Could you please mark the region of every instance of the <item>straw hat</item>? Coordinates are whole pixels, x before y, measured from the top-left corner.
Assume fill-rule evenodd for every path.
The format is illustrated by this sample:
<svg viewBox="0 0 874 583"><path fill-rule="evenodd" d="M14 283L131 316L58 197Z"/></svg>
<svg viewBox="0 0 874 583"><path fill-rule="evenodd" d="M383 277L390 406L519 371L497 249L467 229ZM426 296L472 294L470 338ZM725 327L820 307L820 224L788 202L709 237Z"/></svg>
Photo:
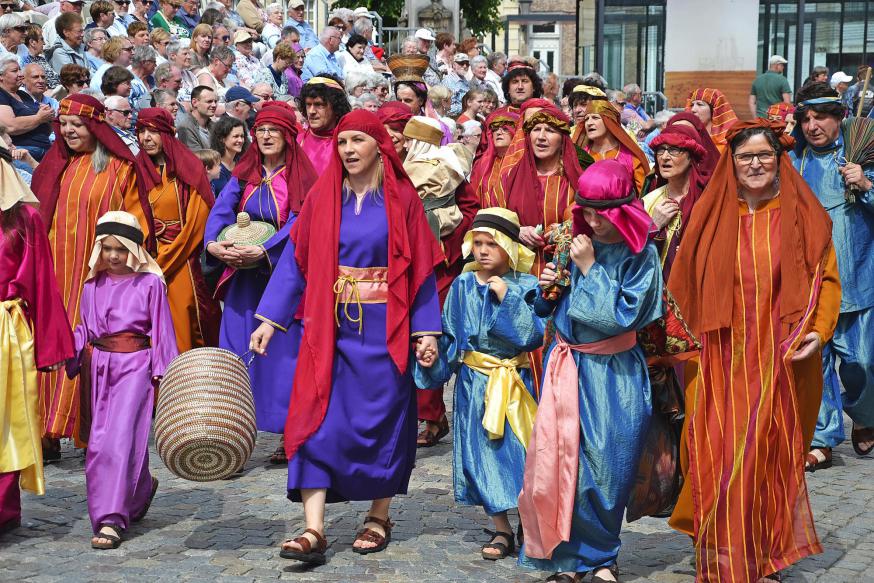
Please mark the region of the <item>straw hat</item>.
<svg viewBox="0 0 874 583"><path fill-rule="evenodd" d="M430 60L427 55L416 55L394 54L388 58L387 64L395 78L396 82L413 82L424 83L423 76L429 66Z"/></svg>
<svg viewBox="0 0 874 583"><path fill-rule="evenodd" d="M250 215L244 211L237 214L237 219L236 223L225 228L221 231L218 237L219 242L226 241L230 241L240 245L261 245L272 237L276 232L275 227L270 223L258 221L252 221Z"/></svg>

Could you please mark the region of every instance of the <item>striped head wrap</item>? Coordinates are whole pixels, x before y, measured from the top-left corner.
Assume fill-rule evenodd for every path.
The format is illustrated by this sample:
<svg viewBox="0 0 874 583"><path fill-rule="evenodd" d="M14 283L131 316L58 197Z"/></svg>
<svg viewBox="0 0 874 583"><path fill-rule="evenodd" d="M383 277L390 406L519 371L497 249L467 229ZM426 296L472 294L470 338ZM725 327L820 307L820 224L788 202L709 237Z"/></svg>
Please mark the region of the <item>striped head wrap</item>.
<svg viewBox="0 0 874 583"><path fill-rule="evenodd" d="M725 143L728 130L738 121L738 119L731 105L723 93L717 89L707 88L699 88L691 92L686 104L686 110L690 112L692 101L704 101L710 106L711 112L711 127L710 134L715 143Z"/></svg>

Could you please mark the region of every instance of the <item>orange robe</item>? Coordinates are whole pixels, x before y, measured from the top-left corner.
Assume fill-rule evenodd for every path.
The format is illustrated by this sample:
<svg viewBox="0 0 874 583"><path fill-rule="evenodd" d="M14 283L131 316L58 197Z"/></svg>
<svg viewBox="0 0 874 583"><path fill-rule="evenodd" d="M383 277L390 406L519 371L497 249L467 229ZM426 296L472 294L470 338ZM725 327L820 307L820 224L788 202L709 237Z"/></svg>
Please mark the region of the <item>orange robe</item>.
<svg viewBox="0 0 874 583"><path fill-rule="evenodd" d="M134 169L130 163L111 156L106 170L97 175L92 166L92 153L73 155L61 177L60 193L49 231L49 237L57 282L70 324L75 328L80 322L80 301L85 278L89 270L88 263L94 245L96 224L99 217L111 210L132 210L140 206ZM46 434L52 437L68 437L76 434L79 406L79 379L69 380L62 370L39 375L41 412Z"/></svg>
<svg viewBox="0 0 874 583"><path fill-rule="evenodd" d="M210 210L206 203L196 191L179 183L161 167L161 184L153 189L149 194L158 246L157 262L163 271L167 285L168 298L176 335L179 353L197 347L218 345L218 330L220 319L220 307L206 290L200 266L200 257L206 221ZM141 209L137 207L130 211L139 219L144 232L148 227Z"/></svg>
<svg viewBox="0 0 874 583"><path fill-rule="evenodd" d="M732 323L731 328L708 332L703 337L700 365L687 393L687 426L684 453L687 479L669 524L694 538L697 558L697 581L752 583L822 549L815 532L804 475L804 459L815 426L822 390L821 358L819 353L795 364L789 360L806 333L817 332L824 343L830 339L837 322L840 292L834 249L829 248L804 317L789 330L780 320L780 201L778 197L752 213L741 200Z"/></svg>

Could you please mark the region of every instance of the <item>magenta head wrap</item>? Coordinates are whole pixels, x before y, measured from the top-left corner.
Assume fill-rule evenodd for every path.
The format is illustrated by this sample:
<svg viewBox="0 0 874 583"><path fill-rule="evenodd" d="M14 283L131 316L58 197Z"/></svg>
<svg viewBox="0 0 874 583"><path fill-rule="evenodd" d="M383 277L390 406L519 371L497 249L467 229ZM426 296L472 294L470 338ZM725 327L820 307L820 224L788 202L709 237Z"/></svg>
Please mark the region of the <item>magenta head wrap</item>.
<svg viewBox="0 0 874 583"><path fill-rule="evenodd" d="M583 208L592 208L615 227L633 253L639 253L646 245L650 231L653 227L652 220L645 210L634 188L633 178L623 164L612 159L598 161L588 167L579 178L575 199L577 203L573 210L573 235L583 234L592 237L593 231L583 217Z"/></svg>

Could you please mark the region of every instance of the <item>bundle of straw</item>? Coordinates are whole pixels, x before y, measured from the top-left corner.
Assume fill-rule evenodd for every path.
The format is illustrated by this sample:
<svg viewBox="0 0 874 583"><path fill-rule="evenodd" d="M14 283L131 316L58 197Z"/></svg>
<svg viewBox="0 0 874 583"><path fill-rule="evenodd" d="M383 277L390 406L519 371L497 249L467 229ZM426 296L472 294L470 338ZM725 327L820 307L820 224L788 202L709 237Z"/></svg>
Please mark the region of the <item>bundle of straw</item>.
<svg viewBox="0 0 874 583"><path fill-rule="evenodd" d="M858 164L863 167L874 165L874 119L857 117L844 122L845 156L848 163ZM856 197L856 189L851 187L846 190L845 196L848 202L853 203Z"/></svg>

